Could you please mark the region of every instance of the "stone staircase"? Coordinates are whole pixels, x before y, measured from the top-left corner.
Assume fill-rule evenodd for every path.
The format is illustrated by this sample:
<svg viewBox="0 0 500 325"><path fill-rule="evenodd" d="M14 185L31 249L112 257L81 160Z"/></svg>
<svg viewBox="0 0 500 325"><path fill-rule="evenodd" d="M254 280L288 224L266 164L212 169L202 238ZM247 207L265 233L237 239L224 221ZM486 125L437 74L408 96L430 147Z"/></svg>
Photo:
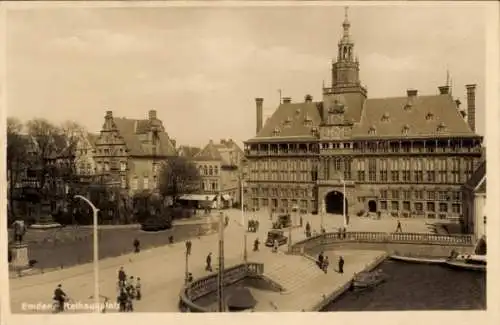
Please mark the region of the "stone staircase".
<svg viewBox="0 0 500 325"><path fill-rule="evenodd" d="M283 287L283 294L291 293L307 285L318 277L324 275L324 272L320 270L314 262L302 256L288 255L281 252L273 254L273 258L267 262L264 268L264 276Z"/></svg>

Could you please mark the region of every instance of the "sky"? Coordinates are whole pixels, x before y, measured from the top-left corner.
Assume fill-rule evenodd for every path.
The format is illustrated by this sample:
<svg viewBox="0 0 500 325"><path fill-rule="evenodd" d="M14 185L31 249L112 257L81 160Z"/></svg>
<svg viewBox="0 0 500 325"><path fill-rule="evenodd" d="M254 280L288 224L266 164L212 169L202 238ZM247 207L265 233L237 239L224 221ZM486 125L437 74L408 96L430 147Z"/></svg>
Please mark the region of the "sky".
<svg viewBox="0 0 500 325"><path fill-rule="evenodd" d="M77 121L91 132L99 132L104 121L105 112L110 109L116 117L147 118L149 109L156 109L170 137L176 139L178 145L205 145L209 140L232 139L239 143L254 136L256 119L255 97L264 97L264 115L271 115L279 103L279 92L295 101L302 101L307 93L320 101L322 83L329 85L331 81L331 62L336 56L338 42L342 34L343 6L260 6L174 7L142 8L137 6L133 8L45 8L8 10L6 15L7 113L24 121L40 116L56 123L71 120ZM485 11L478 6L455 3L436 5L351 6L348 11L355 54L359 57L361 82L367 87L369 98L405 96L408 88L418 89L419 94L438 94L437 87L445 84L448 69L453 81L453 96L460 98L466 109L466 84L477 83L476 111L477 131L484 136L485 114Z"/></svg>

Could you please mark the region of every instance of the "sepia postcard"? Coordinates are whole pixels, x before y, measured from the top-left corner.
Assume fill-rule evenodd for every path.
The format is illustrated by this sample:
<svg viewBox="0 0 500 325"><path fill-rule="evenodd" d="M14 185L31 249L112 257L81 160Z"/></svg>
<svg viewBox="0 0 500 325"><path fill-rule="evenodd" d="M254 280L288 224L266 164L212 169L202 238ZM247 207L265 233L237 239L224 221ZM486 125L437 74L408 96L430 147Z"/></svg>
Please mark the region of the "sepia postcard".
<svg viewBox="0 0 500 325"><path fill-rule="evenodd" d="M1 324L56 324L100 322L233 322L228 315L243 323L266 322L331 322L438 323L447 322L492 324L499 320L498 276L500 224L498 218L498 197L498 175L486 172L499 166L498 107L498 4L494 2L353 2L211 1L21 2L2 3L3 50L2 125L6 132L2 162L2 209Z"/></svg>

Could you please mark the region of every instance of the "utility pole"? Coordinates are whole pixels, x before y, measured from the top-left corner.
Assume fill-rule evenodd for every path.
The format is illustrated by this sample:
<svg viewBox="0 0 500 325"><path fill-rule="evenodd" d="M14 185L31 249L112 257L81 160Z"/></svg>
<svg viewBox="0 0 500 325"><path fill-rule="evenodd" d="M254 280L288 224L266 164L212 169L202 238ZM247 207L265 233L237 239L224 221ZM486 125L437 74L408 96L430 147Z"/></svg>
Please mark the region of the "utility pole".
<svg viewBox="0 0 500 325"><path fill-rule="evenodd" d="M248 230L247 226L247 222L245 221L245 217L243 201L244 191L244 181L243 176L241 176L240 181L241 192L240 197L241 205L241 209L242 225L244 233L244 247L243 258L245 265L247 262L248 257L247 246L247 230Z"/></svg>
<svg viewBox="0 0 500 325"><path fill-rule="evenodd" d="M221 209L220 200L220 195L218 199L219 207L219 248L219 258L218 287L218 312L225 312L224 295L223 293L224 289L224 215Z"/></svg>

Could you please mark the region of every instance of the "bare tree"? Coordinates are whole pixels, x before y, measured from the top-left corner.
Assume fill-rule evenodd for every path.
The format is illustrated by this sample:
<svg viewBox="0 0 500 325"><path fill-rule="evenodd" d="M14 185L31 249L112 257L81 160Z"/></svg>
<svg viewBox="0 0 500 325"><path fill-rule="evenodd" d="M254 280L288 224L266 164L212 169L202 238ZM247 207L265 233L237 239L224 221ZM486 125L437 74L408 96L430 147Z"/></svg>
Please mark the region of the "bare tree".
<svg viewBox="0 0 500 325"><path fill-rule="evenodd" d="M28 161L28 140L26 136L22 135L23 125L17 118L8 118L7 121L7 170L9 185L8 194L9 206L10 208L8 212L12 214L16 214L13 208L14 197L14 193L16 186L20 180L21 175L22 176Z"/></svg>
<svg viewBox="0 0 500 325"><path fill-rule="evenodd" d="M159 190L163 197L172 197L174 204L176 203L180 195L185 194L194 193L198 191L200 187L200 183L201 179L198 170L195 165L184 157L179 156L175 156L167 159L161 168L159 180Z"/></svg>

